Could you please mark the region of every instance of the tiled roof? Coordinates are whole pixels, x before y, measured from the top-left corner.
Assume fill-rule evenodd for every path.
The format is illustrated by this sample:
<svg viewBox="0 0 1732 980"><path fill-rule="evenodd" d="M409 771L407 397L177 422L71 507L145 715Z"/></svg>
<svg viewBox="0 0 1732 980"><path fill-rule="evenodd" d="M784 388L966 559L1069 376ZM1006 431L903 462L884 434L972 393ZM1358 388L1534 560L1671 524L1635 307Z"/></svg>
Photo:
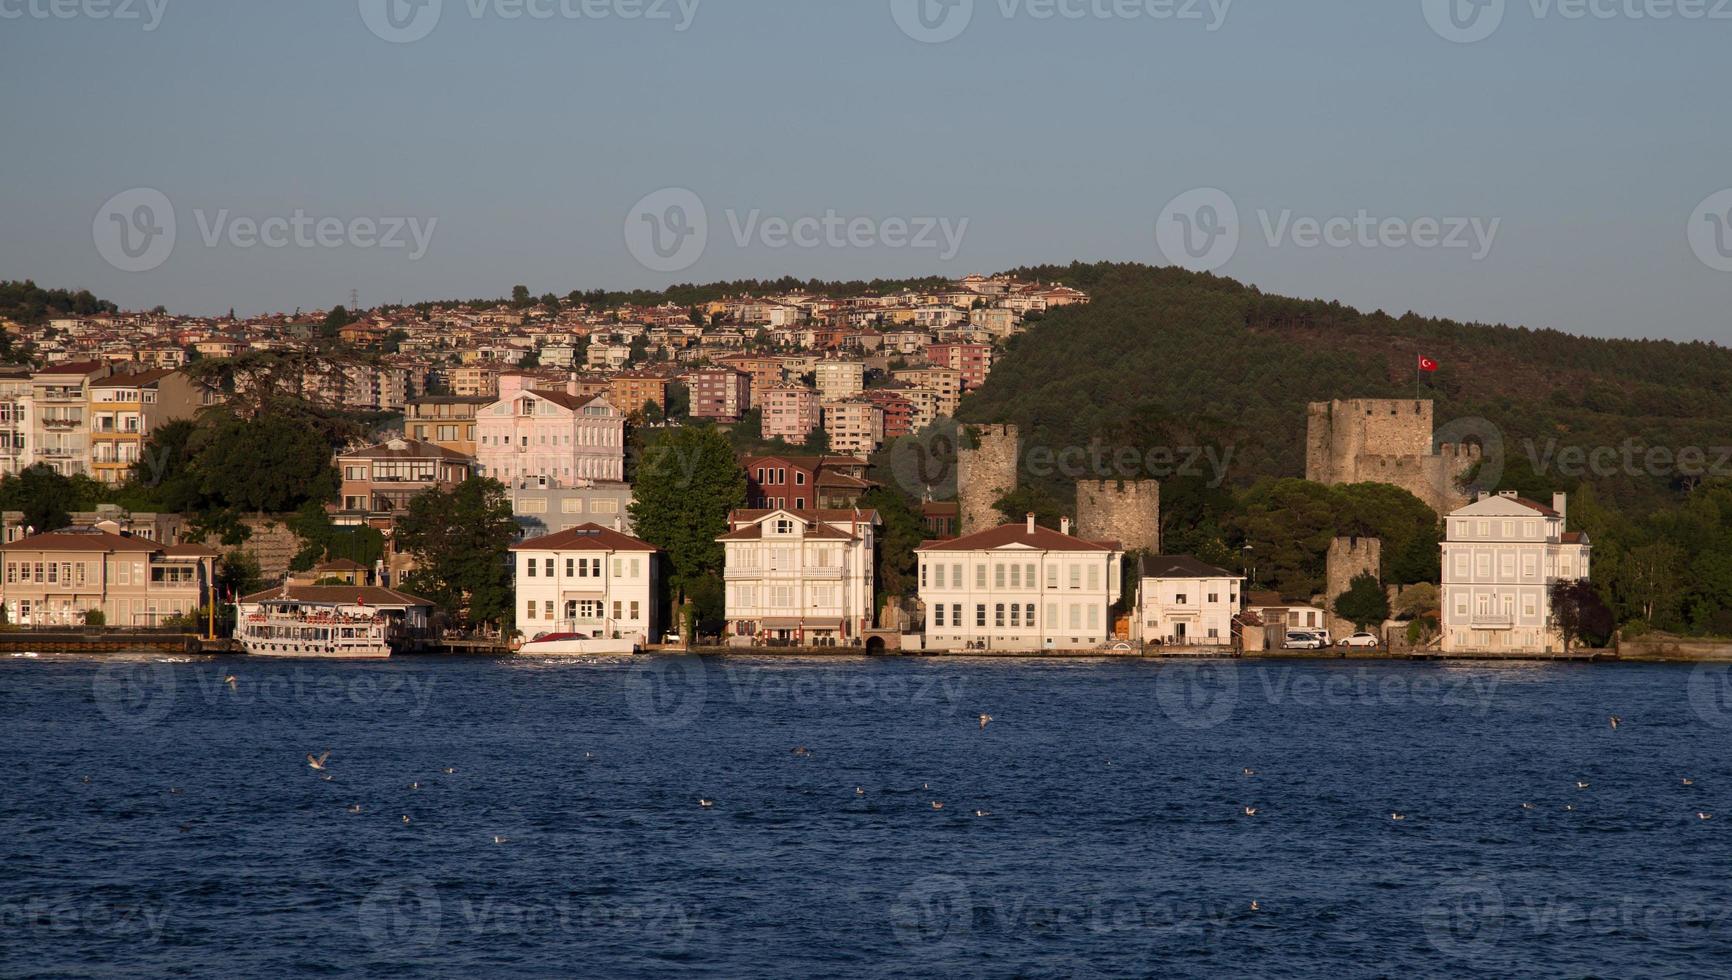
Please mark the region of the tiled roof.
<svg viewBox="0 0 1732 980"><path fill-rule="evenodd" d="M1140 576L1144 578L1240 578L1234 573L1209 565L1189 556L1143 556L1140 563Z"/></svg>
<svg viewBox="0 0 1732 980"><path fill-rule="evenodd" d="M1076 552L1110 552L1122 550L1118 541L1088 541L1037 525L1031 534L1025 523L1008 523L995 528L982 531L951 540L926 542L920 546L919 551L969 551L990 550L1018 545L1038 550Z"/></svg>
<svg viewBox="0 0 1732 980"><path fill-rule="evenodd" d="M164 546L157 542L115 534L93 528L68 528L28 536L0 547L2 551L85 551L149 553L163 550Z"/></svg>
<svg viewBox="0 0 1732 980"><path fill-rule="evenodd" d="M524 541L512 546L512 551L609 551L654 552L659 550L653 545L625 534L594 523L587 523L549 535Z"/></svg>

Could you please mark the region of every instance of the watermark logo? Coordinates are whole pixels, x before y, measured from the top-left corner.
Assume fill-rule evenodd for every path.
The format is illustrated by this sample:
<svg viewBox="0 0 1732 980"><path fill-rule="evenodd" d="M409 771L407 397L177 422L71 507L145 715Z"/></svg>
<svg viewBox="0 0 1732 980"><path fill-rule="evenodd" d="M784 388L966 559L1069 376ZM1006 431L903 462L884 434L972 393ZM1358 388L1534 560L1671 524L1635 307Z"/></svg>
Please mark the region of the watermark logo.
<svg viewBox="0 0 1732 980"><path fill-rule="evenodd" d="M1227 264L1236 254L1240 243L1240 218L1236 203L1226 192L1216 188L1200 188L1183 193L1170 201L1157 219L1156 240L1158 248L1170 263L1196 272L1212 272Z"/></svg>
<svg viewBox="0 0 1732 980"><path fill-rule="evenodd" d="M1505 922L1505 906L1502 891L1494 884L1485 881L1469 880L1449 883L1435 891L1421 909L1420 916L1425 935L1433 947L1446 956L1462 960L1479 960L1490 954L1503 934Z"/></svg>
<svg viewBox="0 0 1732 980"><path fill-rule="evenodd" d="M1722 272L1732 272L1732 187L1709 196L1696 208L1690 219L1687 235L1691 249L1702 263L1712 269Z"/></svg>
<svg viewBox="0 0 1732 980"><path fill-rule="evenodd" d="M100 711L111 723L128 732L140 732L162 721L169 713L176 701L176 679L173 667L168 663L127 661L106 663L94 673L92 684L93 695Z"/></svg>
<svg viewBox="0 0 1732 980"><path fill-rule="evenodd" d="M1155 678L1155 698L1160 710L1169 720L1183 728L1197 730L1214 728L1230 719L1236 710L1240 695L1240 682L1237 664L1231 661L1201 661L1167 664L1162 667Z"/></svg>
<svg viewBox="0 0 1732 980"><path fill-rule="evenodd" d="M652 728L663 730L674 730L689 727L698 717L707 701L707 669L702 659L695 657L659 657L631 667L625 682L627 706L633 716Z"/></svg>
<svg viewBox="0 0 1732 980"><path fill-rule="evenodd" d="M169 0L0 0L0 20L32 19L37 20L68 20L83 19L141 23L143 32L153 32L161 25Z"/></svg>
<svg viewBox="0 0 1732 980"><path fill-rule="evenodd" d="M1725 665L1701 664L1694 668L1687 682L1688 699L1696 715L1711 726L1718 728L1732 728L1732 673L1732 669Z"/></svg>
<svg viewBox="0 0 1732 980"><path fill-rule="evenodd" d="M363 22L374 35L390 43L410 43L424 39L436 28L442 16L444 0L359 0L359 8Z"/></svg>
<svg viewBox="0 0 1732 980"><path fill-rule="evenodd" d="M358 912L360 930L376 951L383 953L425 952L437 944L441 932L442 904L431 883L421 877L386 882L371 890L360 904Z"/></svg>
<svg viewBox="0 0 1732 980"><path fill-rule="evenodd" d="M627 248L638 262L653 271L667 273L683 271L695 265L704 254L708 240L708 214L704 203L695 192L684 188L667 188L653 192L639 200L627 215L624 231Z"/></svg>
<svg viewBox="0 0 1732 980"><path fill-rule="evenodd" d="M150 188L134 188L114 195L97 212L92 226L93 240L101 257L119 271L136 273L154 270L166 262L173 253L177 237L176 216L171 202L164 192Z"/></svg>
<svg viewBox="0 0 1732 980"><path fill-rule="evenodd" d="M954 419L942 417L915 435L896 440L891 447L890 464L892 475L901 489L917 498L949 499L957 493L959 482L957 468L961 429Z"/></svg>
<svg viewBox="0 0 1732 980"><path fill-rule="evenodd" d="M972 920L972 899L966 884L955 876L933 875L921 878L900 893L890 909L890 918L893 932L900 944L912 950L931 952L954 946L961 941Z"/></svg>
<svg viewBox="0 0 1732 980"><path fill-rule="evenodd" d="M1424 16L1433 31L1446 40L1460 44L1470 44L1484 40L1496 32L1503 22L1506 11L1506 0L1422 0Z"/></svg>
<svg viewBox="0 0 1732 980"><path fill-rule="evenodd" d="M975 0L891 0L891 12L896 23L906 36L923 43L934 44L947 42L960 36L972 22Z"/></svg>

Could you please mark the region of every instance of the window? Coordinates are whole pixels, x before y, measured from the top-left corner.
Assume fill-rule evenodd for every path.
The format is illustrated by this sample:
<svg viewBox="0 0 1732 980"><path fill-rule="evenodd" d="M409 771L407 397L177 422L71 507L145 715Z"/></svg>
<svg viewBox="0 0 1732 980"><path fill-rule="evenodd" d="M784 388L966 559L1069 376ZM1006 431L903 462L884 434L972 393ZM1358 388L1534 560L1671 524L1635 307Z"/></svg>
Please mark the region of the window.
<svg viewBox="0 0 1732 980"><path fill-rule="evenodd" d="M1013 628L1020 628L1021 624L1020 619L1020 605L1016 604L1011 604L1009 609L1010 615L1009 625Z"/></svg>
<svg viewBox="0 0 1732 980"><path fill-rule="evenodd" d="M934 627L945 627L945 606L942 604L935 604L934 609Z"/></svg>
<svg viewBox="0 0 1732 980"><path fill-rule="evenodd" d="M994 585L995 589L1002 590L1006 587L1006 567L1002 564L994 564Z"/></svg>
<svg viewBox="0 0 1732 980"><path fill-rule="evenodd" d="M934 589L945 589L945 565L939 564L934 566L933 575Z"/></svg>
<svg viewBox="0 0 1732 980"><path fill-rule="evenodd" d="M976 626L982 628L987 627L987 617L986 606L983 604L977 604L976 609Z"/></svg>
<svg viewBox="0 0 1732 980"><path fill-rule="evenodd" d="M1036 623L1035 617L1036 613L1036 608L1034 604L1030 603L1025 605L1025 625L1030 628L1035 627Z"/></svg>
<svg viewBox="0 0 1732 980"><path fill-rule="evenodd" d="M555 560L551 557L547 557L544 561L544 577L554 577L555 573L554 564Z"/></svg>
<svg viewBox="0 0 1732 980"><path fill-rule="evenodd" d="M532 621L536 619L537 603L533 600L529 600L526 605L526 609L525 620Z"/></svg>
<svg viewBox="0 0 1732 980"><path fill-rule="evenodd" d="M1046 566L1046 588L1050 590L1056 590L1058 587L1058 566L1055 564L1050 564Z"/></svg>
<svg viewBox="0 0 1732 980"><path fill-rule="evenodd" d="M954 625L961 626L962 622L962 606L959 604L954 604L951 606L952 614L952 621Z"/></svg>
<svg viewBox="0 0 1732 980"><path fill-rule="evenodd" d="M1069 566L1068 584L1070 589L1081 589L1081 566L1073 564Z"/></svg>
<svg viewBox="0 0 1732 980"><path fill-rule="evenodd" d="M565 563L565 574L568 578L576 576L575 568L576 562L572 557L567 557Z"/></svg>
<svg viewBox="0 0 1732 980"><path fill-rule="evenodd" d="M996 605L994 623L995 627L1000 628L1004 628L1006 621L1006 606L1002 603Z"/></svg>
<svg viewBox="0 0 1732 980"><path fill-rule="evenodd" d="M1009 584L1012 589L1021 589L1021 566L1012 564L1009 568Z"/></svg>
<svg viewBox="0 0 1732 980"><path fill-rule="evenodd" d="M1175 595L1175 605L1186 605L1188 598L1187 594L1180 593Z"/></svg>
<svg viewBox="0 0 1732 980"><path fill-rule="evenodd" d="M964 579L963 574L963 565L959 563L952 565L952 579L953 587L959 589L963 588Z"/></svg>
<svg viewBox="0 0 1732 980"><path fill-rule="evenodd" d="M975 565L976 579L975 587L977 591L984 591L987 586L987 568L985 564Z"/></svg>
<svg viewBox="0 0 1732 980"><path fill-rule="evenodd" d="M640 603L635 600L630 602L629 607L630 618L637 621L640 617Z"/></svg>
<svg viewBox="0 0 1732 980"><path fill-rule="evenodd" d="M544 603L544 618L551 621L554 617L554 604L552 600L546 600Z"/></svg>
<svg viewBox="0 0 1732 980"><path fill-rule="evenodd" d="M526 577L536 577L537 571L537 564L535 559L532 557L527 559L526 564Z"/></svg>

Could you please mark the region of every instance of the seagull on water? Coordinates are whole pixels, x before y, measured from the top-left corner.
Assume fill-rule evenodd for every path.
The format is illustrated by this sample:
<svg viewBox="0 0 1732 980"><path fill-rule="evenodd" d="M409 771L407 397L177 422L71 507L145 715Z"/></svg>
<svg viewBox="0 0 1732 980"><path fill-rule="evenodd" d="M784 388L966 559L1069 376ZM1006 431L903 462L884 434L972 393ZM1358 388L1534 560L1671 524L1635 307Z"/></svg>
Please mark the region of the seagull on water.
<svg viewBox="0 0 1732 980"><path fill-rule="evenodd" d="M81 782L85 784L89 784L93 781L91 776L87 775L82 777Z"/></svg>
<svg viewBox="0 0 1732 980"><path fill-rule="evenodd" d="M408 825L412 822L409 816L405 814L401 818L403 824Z"/></svg>
<svg viewBox="0 0 1732 980"><path fill-rule="evenodd" d="M980 729L983 729L994 720L993 716L989 714L983 713L978 716L979 725Z"/></svg>
<svg viewBox="0 0 1732 980"><path fill-rule="evenodd" d="M1255 912L1256 911L1260 911L1260 905L1257 900L1253 900L1250 905L1250 910Z"/></svg>
<svg viewBox="0 0 1732 980"><path fill-rule="evenodd" d="M230 674L224 677L224 683L233 691L237 689L237 676Z"/></svg>
<svg viewBox="0 0 1732 980"><path fill-rule="evenodd" d="M421 787L418 781L413 781L407 786L411 790L416 790L418 791Z"/></svg>
<svg viewBox="0 0 1732 980"><path fill-rule="evenodd" d="M1521 804L1522 808L1526 810L1531 810L1536 809L1536 806L1530 802L1525 802Z"/></svg>
<svg viewBox="0 0 1732 980"><path fill-rule="evenodd" d="M1609 718L1609 725L1612 731L1616 731L1622 723L1621 717L1616 715L1611 715Z"/></svg>
<svg viewBox="0 0 1732 980"><path fill-rule="evenodd" d="M171 787L170 791L171 795L183 795L184 791L180 788L176 787Z"/></svg>
<svg viewBox="0 0 1732 980"><path fill-rule="evenodd" d="M454 767L445 767L442 771L446 775L454 774L455 770Z"/></svg>
<svg viewBox="0 0 1732 980"><path fill-rule="evenodd" d="M866 795L863 787L857 786L855 792L856 797Z"/></svg>
<svg viewBox="0 0 1732 980"><path fill-rule="evenodd" d="M792 750L791 754L798 757L806 757L811 755L811 751L804 746L798 746Z"/></svg>
<svg viewBox="0 0 1732 980"><path fill-rule="evenodd" d="M1682 785L1687 786L1694 786L1695 784L1693 779L1687 777L1682 779Z"/></svg>
<svg viewBox="0 0 1732 980"><path fill-rule="evenodd" d="M974 813L976 817L988 817L992 815L990 811L986 811L977 809Z"/></svg>
<svg viewBox="0 0 1732 980"><path fill-rule="evenodd" d="M697 801L700 807L700 808L709 809L713 807L715 801L707 799L701 798Z"/></svg>
<svg viewBox="0 0 1732 980"><path fill-rule="evenodd" d="M1398 822L1406 820L1406 815L1399 812L1392 812L1390 815L1392 820Z"/></svg>
<svg viewBox="0 0 1732 980"><path fill-rule="evenodd" d="M322 771L326 769L326 761L331 753L329 749L316 757L310 753L305 756L309 767L315 770Z"/></svg>
<svg viewBox="0 0 1732 980"><path fill-rule="evenodd" d="M351 814L359 814L362 812L362 808L360 804L356 803L357 804L352 804L347 808L347 812Z"/></svg>
<svg viewBox="0 0 1732 980"><path fill-rule="evenodd" d="M1576 788L1580 790L1589 788L1590 784L1585 781L1576 781Z"/></svg>
<svg viewBox="0 0 1732 980"><path fill-rule="evenodd" d="M493 842L497 845L502 845L509 842L509 838L498 835L493 835Z"/></svg>
<svg viewBox="0 0 1732 980"><path fill-rule="evenodd" d="M1566 804L1564 808L1565 812L1572 812L1575 810L1575 806Z"/></svg>
<svg viewBox="0 0 1732 980"><path fill-rule="evenodd" d="M944 809L944 803L937 801L932 801L931 808L936 811Z"/></svg>
<svg viewBox="0 0 1732 980"><path fill-rule="evenodd" d="M1259 812L1257 807L1246 806L1242 808L1245 816L1254 816Z"/></svg>
<svg viewBox="0 0 1732 980"><path fill-rule="evenodd" d="M1697 816L1700 820L1704 820L1704 821L1712 819L1712 814L1704 812L1698 812Z"/></svg>
<svg viewBox="0 0 1732 980"><path fill-rule="evenodd" d="M1249 777L1257 776L1256 770L1248 767L1242 769L1242 775Z"/></svg>

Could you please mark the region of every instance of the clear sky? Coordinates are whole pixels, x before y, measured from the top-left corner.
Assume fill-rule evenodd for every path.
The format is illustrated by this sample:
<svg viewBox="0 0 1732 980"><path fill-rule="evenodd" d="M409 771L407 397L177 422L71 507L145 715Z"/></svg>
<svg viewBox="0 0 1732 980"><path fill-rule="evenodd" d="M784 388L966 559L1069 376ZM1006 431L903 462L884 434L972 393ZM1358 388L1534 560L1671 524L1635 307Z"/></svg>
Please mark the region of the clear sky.
<svg viewBox="0 0 1732 980"><path fill-rule="evenodd" d="M1730 200L1708 198L1732 185L1732 120L1724 94L1732 45L1732 2L1667 0L1582 0L1459 0L1455 19L1435 0L1233 0L1092 0L1028 0L828 0L620 0L526 0L547 17L511 16L525 0L346 0L0 0L0 62L6 139L0 150L0 276L92 290L123 305L199 313L326 308L359 291L362 304L504 294L521 281L537 293L789 274L833 278L988 272L1034 262L1105 259L1167 263L1157 226L1170 201L1201 187L1221 190L1239 213L1239 243L1217 270L1272 291L1380 308L1607 335L1725 340L1732 297L1732 232ZM1335 226L1337 245L1309 246L1307 219L1359 218L1371 233ZM1448 239L1455 219L1479 218L1448 247L1415 247L1410 237ZM279 248L253 242L249 223L274 218ZM163 198L175 231L171 250L144 249L164 237ZM779 223L836 216L807 227L789 243ZM707 237L665 237L707 220ZM667 19L622 18L647 6ZM118 4L137 19L98 17Z"/></svg>

